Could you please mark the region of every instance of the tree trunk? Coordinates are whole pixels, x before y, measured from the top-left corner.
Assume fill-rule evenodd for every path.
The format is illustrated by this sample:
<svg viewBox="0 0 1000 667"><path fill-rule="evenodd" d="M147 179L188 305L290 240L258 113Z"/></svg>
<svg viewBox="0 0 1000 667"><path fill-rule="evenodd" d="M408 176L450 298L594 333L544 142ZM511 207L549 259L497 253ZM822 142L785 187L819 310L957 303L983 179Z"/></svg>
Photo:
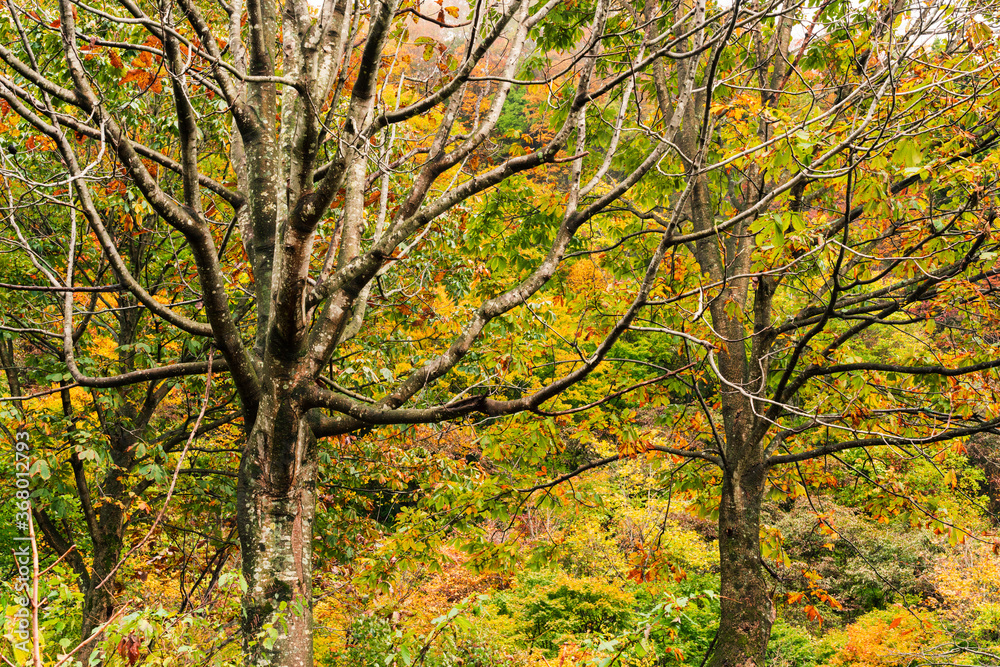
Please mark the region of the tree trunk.
<svg viewBox="0 0 1000 667"><path fill-rule="evenodd" d="M762 566L759 535L760 525L760 513L767 470L757 456L750 461L729 458L732 469L725 470L719 512L719 538L721 581L721 616L714 652L709 663L710 667L757 667L765 665L765 653L775 615L774 607L767 589Z"/></svg>
<svg viewBox="0 0 1000 667"><path fill-rule="evenodd" d="M138 439L124 429L109 434L111 441L110 454L114 465L101 482L103 501L95 511L87 499L88 512L92 512L95 519L90 527L93 550L93 559L90 576L84 594L81 635L83 642L96 630L110 619L115 609L115 587L118 582L118 571L105 582L122 557L126 527L125 508L119 500L128 496L127 480L122 471L129 471L136 465L132 447ZM87 666L91 653L99 646L100 640L95 640L83 646L76 656ZM81 484L87 484L82 475L82 464L75 458L74 472L80 466Z"/></svg>
<svg viewBox="0 0 1000 667"><path fill-rule="evenodd" d="M313 661L311 598L312 588L312 533L315 510L316 440L301 414L286 402L280 403L271 395L263 401L241 465L238 496L238 521L243 562L242 569L247 588L243 598L243 630L244 652L249 664L257 666L312 667Z"/></svg>
<svg viewBox="0 0 1000 667"><path fill-rule="evenodd" d="M122 548L122 537L124 530L123 526L117 533L109 532L94 540L94 549L93 564L89 584L84 592L82 616L81 637L83 641L89 639L93 633L111 618L115 609L113 589L118 577L112 577L102 588L97 588L117 564L121 556ZM85 665L89 664L91 654L99 645L101 640L97 639L82 646L75 657Z"/></svg>
<svg viewBox="0 0 1000 667"><path fill-rule="evenodd" d="M10 396L21 396L23 392L21 378L21 369L17 366L16 359L16 348L13 340L0 340L0 364L2 364L10 392ZM22 400L16 400L14 403L17 410L20 415L24 416L24 406Z"/></svg>

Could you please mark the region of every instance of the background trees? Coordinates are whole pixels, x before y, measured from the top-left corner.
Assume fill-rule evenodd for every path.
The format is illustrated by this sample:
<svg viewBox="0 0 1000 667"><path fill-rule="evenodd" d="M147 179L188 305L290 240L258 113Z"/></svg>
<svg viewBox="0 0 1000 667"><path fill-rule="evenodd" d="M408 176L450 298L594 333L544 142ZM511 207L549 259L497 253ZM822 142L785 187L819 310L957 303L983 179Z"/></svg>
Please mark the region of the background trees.
<svg viewBox="0 0 1000 667"><path fill-rule="evenodd" d="M162 496L171 471L163 469L168 454L184 445L201 406L185 385L159 381L128 383L102 391L80 388L65 371L59 338L43 328L59 318L51 303L67 292L64 288L51 293L33 288L34 271L14 263L5 267L5 280L15 290L6 303L9 331L20 331L24 339L7 338L4 365L11 396L40 394L31 404L16 400L7 414L22 426L33 425L37 473L44 487L37 490L35 517L40 534L51 549L71 565L79 580L83 611L78 630L83 639L113 617L121 558L127 553L133 532L130 517L148 518L150 496ZM151 363L195 358L191 345L165 335L154 321L152 327L134 299L114 285L103 284L109 268L96 253L78 264L78 270L90 284L67 291L85 313L72 335L84 351L76 360L88 373L135 373ZM162 299L176 289L169 236L152 217L144 218L119 190L120 183L110 179L93 185L104 193L103 208L112 225L108 229L132 274L145 276L149 293ZM66 221L59 216L63 211L36 190L26 189L8 201L14 246L38 262L34 248L65 246ZM205 432L233 422L232 396L223 395L207 411L200 428ZM16 158L27 170L35 167L40 150ZM90 642L79 655L85 662L96 643ZM197 453L186 459L188 473ZM226 537L215 535L215 546ZM53 381L60 389L46 390ZM215 531L205 525L206 536Z"/></svg>

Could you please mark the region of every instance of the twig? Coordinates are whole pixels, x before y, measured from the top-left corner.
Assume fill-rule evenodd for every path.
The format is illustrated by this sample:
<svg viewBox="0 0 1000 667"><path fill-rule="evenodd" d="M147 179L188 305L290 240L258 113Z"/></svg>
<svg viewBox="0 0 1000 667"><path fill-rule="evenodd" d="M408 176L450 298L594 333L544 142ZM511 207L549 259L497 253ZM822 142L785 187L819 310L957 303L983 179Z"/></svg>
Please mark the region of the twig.
<svg viewBox="0 0 1000 667"><path fill-rule="evenodd" d="M33 635L32 658L34 667L43 667L40 649L40 638L38 618L39 598L38 586L39 578L39 569L38 552L32 512L30 510L27 512L29 536L32 552L32 563L33 571L32 594L31 604L32 608L32 629Z"/></svg>

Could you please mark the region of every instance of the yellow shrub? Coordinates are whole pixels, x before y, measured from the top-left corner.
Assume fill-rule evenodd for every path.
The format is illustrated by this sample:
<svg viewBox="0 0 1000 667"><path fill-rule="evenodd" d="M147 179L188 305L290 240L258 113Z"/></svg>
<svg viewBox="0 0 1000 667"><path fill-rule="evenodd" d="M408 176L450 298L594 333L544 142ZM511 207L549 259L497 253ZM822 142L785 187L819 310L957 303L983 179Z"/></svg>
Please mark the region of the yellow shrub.
<svg viewBox="0 0 1000 667"><path fill-rule="evenodd" d="M833 655L827 664L831 667L876 667L903 666L911 664L915 656L942 643L946 637L939 627L936 614L929 612L917 612L916 617L903 608L897 607L888 610L871 612L839 633L844 642L842 648Z"/></svg>

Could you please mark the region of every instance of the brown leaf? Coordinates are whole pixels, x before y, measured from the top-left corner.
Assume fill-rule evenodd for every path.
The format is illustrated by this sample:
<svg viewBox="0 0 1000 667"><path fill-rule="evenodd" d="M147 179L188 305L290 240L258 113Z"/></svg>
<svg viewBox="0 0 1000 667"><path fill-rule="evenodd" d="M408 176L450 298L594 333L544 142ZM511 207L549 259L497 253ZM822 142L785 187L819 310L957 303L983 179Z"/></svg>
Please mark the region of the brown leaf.
<svg viewBox="0 0 1000 667"><path fill-rule="evenodd" d="M121 639L117 647L117 652L124 661L127 661L130 667L134 665L138 662L143 641L141 637L132 633Z"/></svg>

